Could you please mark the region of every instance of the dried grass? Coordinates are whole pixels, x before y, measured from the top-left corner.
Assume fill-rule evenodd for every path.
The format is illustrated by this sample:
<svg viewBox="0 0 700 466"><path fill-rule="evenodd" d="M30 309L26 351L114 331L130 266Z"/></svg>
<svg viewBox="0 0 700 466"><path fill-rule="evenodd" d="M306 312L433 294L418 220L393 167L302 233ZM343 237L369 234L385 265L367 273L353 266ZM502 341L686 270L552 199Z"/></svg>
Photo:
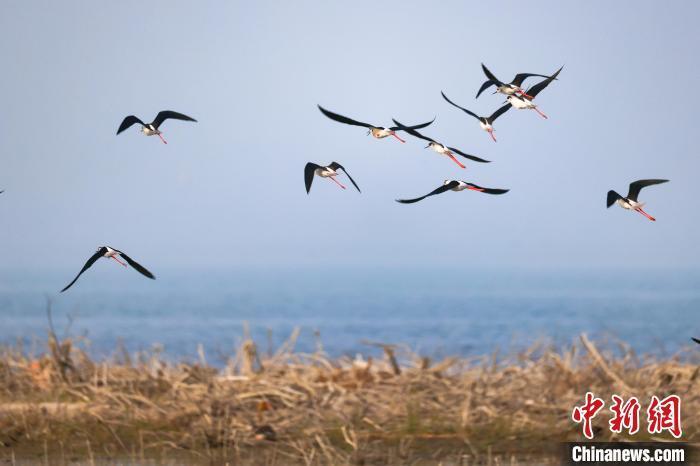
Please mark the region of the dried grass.
<svg viewBox="0 0 700 466"><path fill-rule="evenodd" d="M209 366L201 346L197 363L170 363L157 352L131 356L125 351L108 361L93 361L74 339L60 340L50 331L47 353L32 357L16 347L0 351L0 458L12 465L19 458L64 465L75 459L91 465L101 458L130 458L134 460L182 458L182 464L439 464L558 464L559 442L580 439L579 429L570 422L570 412L588 390L608 401L612 393L648 400L651 395L679 394L683 398L684 440L697 443L700 432L696 413L700 412L699 367L680 354L661 361L638 357L625 346L613 352L603 352L584 335L571 347L558 351L538 345L511 358L448 358L434 362L398 346L370 343L383 349L383 358L328 358L321 347L312 355L293 352L297 332L273 355L258 350L257 344L248 337L222 370ZM597 417L597 439L613 439L605 426L606 416ZM649 438L639 433L634 440Z"/></svg>

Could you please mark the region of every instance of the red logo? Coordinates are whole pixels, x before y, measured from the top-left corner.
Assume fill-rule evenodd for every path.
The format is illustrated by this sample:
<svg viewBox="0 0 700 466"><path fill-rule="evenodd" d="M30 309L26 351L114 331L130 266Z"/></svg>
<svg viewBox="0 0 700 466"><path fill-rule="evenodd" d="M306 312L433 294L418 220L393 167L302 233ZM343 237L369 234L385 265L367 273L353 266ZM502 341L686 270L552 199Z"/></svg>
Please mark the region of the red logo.
<svg viewBox="0 0 700 466"><path fill-rule="evenodd" d="M676 395L670 395L660 401L657 396L652 396L650 405L647 411L648 423L648 431L650 434L661 433L665 430L669 431L675 438L680 438L682 434L681 423L681 399Z"/></svg>
<svg viewBox="0 0 700 466"><path fill-rule="evenodd" d="M602 409L605 404L603 400L594 396L591 392L587 392L584 406L577 406L573 409L572 418L574 422L579 423L583 422L583 433L586 438L593 439L592 420L598 413Z"/></svg>
<svg viewBox="0 0 700 466"><path fill-rule="evenodd" d="M660 434L667 431L676 438L680 438L682 434L681 419L681 398L676 395L670 395L661 400L656 396L652 396L647 409L647 431L651 434ZM626 401L620 396L613 394L610 409L612 416L608 423L610 432L619 434L626 430L629 435L635 435L640 429L640 416L641 406L639 400L635 397L631 397ZM584 405L574 407L571 416L572 420L578 424L582 424L583 435L588 439L593 439L593 419L605 407L605 402L600 398L595 397L594 393L586 392Z"/></svg>
<svg viewBox="0 0 700 466"><path fill-rule="evenodd" d="M616 433L621 433L623 428L628 430L629 435L635 435L639 430L639 421L640 403L636 397L632 397L623 404L623 399L616 395L612 395L613 404L610 408L614 416L609 422L610 431Z"/></svg>

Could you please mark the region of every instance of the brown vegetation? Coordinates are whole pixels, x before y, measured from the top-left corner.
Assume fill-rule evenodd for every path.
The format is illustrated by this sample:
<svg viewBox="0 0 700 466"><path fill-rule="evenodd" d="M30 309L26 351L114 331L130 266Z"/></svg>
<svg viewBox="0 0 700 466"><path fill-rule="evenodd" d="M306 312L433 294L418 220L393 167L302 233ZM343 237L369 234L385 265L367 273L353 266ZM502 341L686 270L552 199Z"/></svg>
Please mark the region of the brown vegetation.
<svg viewBox="0 0 700 466"><path fill-rule="evenodd" d="M570 412L589 390L609 402L612 393L638 397L644 406L651 395L679 394L683 401L684 441L697 442L700 437L698 417L690 414L700 412L700 370L689 359L677 356L663 361L637 357L624 347L603 354L584 336L567 350L557 351L539 345L511 358L448 358L436 362L398 347L384 344L382 359L327 358L321 350L311 355L293 352L297 332L275 354L261 355L254 342L247 338L223 370L208 366L202 350L198 363L168 363L157 354L141 354L134 358L124 352L108 361L95 362L72 340L49 336L47 353L33 358L16 349L5 348L0 355L0 461L66 464L77 459L92 464L111 458L138 460L166 458L179 464L537 464L559 464L560 441L581 440L580 429L570 421ZM607 427L608 409L594 420L598 440L612 439ZM638 434L634 440L649 439L648 434Z"/></svg>

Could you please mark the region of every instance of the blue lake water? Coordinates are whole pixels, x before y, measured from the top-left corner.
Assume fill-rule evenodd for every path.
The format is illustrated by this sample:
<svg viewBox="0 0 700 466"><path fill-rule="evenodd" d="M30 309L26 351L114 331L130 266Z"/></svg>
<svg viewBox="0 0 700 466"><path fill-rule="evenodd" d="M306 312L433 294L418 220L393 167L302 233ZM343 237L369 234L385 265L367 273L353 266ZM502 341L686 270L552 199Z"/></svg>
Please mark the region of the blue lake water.
<svg viewBox="0 0 700 466"><path fill-rule="evenodd" d="M99 357L111 356L121 340L130 351L151 349L159 343L170 358L195 358L198 343L203 345L210 363L218 364L240 343L245 323L263 351L267 349L269 331L273 346L281 344L297 326L302 330L296 348L302 352L316 349L316 330L325 350L332 355L363 353L374 354L378 351L364 341L405 344L425 355L481 355L498 349L503 353L516 351L542 339L558 346L569 344L584 332L595 338L619 337L639 352L665 356L689 345L689 336L700 336L700 271L680 270L476 270L469 268L333 268L171 271L162 269L154 282L102 260L67 293L56 293L73 277L55 271L38 274L0 270L0 343L40 347L47 334L46 302L50 298L54 323L58 335L86 335L91 353Z"/></svg>

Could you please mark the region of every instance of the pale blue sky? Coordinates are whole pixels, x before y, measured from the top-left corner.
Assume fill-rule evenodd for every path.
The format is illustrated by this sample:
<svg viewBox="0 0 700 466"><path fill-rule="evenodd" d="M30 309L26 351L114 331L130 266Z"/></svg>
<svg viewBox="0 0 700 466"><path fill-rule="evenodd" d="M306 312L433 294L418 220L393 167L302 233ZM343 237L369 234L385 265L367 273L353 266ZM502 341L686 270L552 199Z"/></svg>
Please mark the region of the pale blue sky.
<svg viewBox="0 0 700 466"><path fill-rule="evenodd" d="M698 198L697 95L690 92L700 76L697 56L699 7L697 2L416 2L412 1L358 2L64 2L41 1L0 3L1 104L0 149L1 258L4 267L57 268L70 278L98 245L107 244L123 249L158 273L186 266L329 264L508 266L519 267L698 266L700 211L692 207ZM493 143L473 119L443 102L440 91L477 112L489 115L503 100L487 93L476 101L473 96L484 79L479 64L483 61L503 80L518 72L550 73L565 64L559 80L537 97L547 121L528 111L511 111L496 122L498 143ZM438 117L423 133L494 162L490 164L469 163L466 171L423 148L423 142L407 136L407 144L367 137L362 129L336 124L317 112L316 104L361 120L387 125L393 116L408 124ZM632 179L670 178L671 183L641 192L655 225L637 214L605 208L605 193L612 187L623 194ZM124 116L133 113L148 121L161 109L173 109L197 118L200 123L166 122L162 128L169 144L141 136L135 128L117 137L114 132ZM303 188L303 168L306 161L325 162L342 162L362 188L362 195L318 179L309 197ZM414 205L398 205L393 199L423 195L450 177L487 186L512 189L500 197L467 192L444 194Z"/></svg>

